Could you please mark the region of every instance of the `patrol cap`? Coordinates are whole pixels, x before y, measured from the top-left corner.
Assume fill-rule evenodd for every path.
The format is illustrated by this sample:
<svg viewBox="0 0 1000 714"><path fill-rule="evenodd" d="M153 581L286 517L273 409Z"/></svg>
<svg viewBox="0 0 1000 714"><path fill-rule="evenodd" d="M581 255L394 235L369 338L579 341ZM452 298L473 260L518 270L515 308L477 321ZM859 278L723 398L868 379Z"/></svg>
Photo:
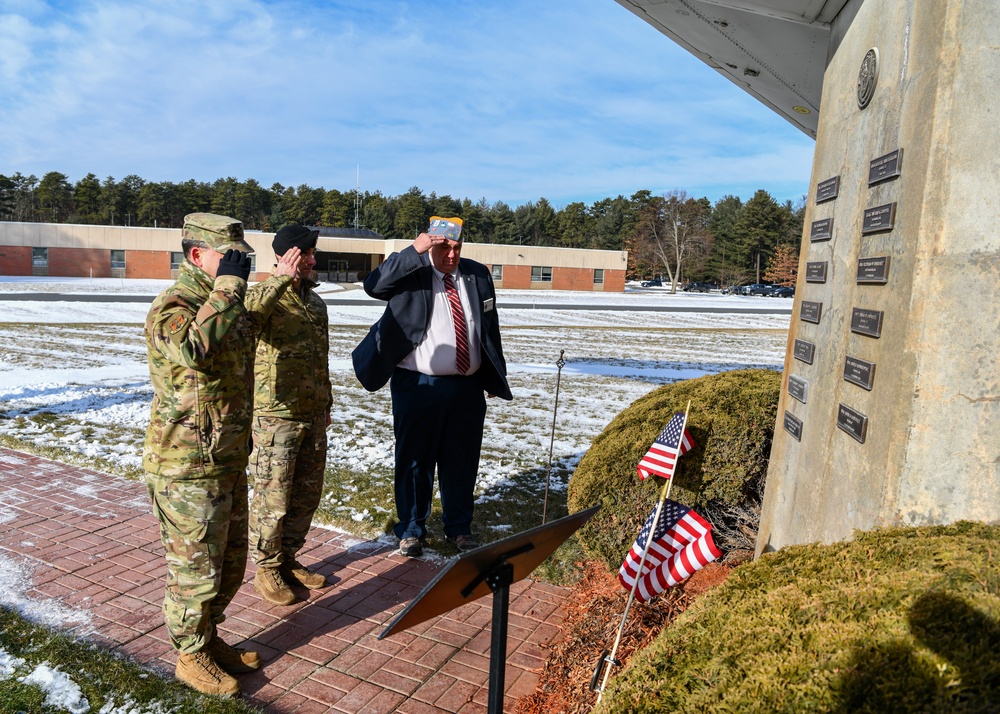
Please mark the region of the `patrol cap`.
<svg viewBox="0 0 1000 714"><path fill-rule="evenodd" d="M304 252L316 247L319 231L297 224L283 226L276 234L272 242L272 247L276 256L283 256L291 247L297 247Z"/></svg>
<svg viewBox="0 0 1000 714"><path fill-rule="evenodd" d="M193 213L185 216L182 232L182 238L201 241L217 252L224 252L230 249L234 249L252 254L254 250L244 239L244 231L242 222L230 217L207 213Z"/></svg>
<svg viewBox="0 0 1000 714"><path fill-rule="evenodd" d="M446 239L458 242L462 241L461 234L463 222L461 218L432 216L430 220L429 235L437 235L444 236Z"/></svg>

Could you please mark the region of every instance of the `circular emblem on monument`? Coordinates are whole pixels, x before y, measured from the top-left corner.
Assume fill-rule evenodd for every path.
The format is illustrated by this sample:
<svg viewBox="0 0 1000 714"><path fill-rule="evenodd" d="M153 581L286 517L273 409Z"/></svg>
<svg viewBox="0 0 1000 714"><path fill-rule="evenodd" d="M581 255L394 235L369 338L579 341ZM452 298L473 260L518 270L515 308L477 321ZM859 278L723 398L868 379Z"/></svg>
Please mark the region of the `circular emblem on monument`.
<svg viewBox="0 0 1000 714"><path fill-rule="evenodd" d="M879 70L879 53L877 48L871 48L866 54L862 62L858 77L857 90L858 105L860 109L865 109L872 99L878 78Z"/></svg>

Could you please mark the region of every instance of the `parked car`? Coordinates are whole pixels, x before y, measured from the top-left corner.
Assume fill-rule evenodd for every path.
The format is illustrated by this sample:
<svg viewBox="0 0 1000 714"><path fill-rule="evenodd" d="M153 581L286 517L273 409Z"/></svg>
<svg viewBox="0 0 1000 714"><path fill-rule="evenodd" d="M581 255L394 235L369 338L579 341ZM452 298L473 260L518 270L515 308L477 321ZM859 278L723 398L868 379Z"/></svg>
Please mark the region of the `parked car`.
<svg viewBox="0 0 1000 714"><path fill-rule="evenodd" d="M693 282L686 285L683 290L687 292L701 292L706 293L719 288L716 284L707 282Z"/></svg>
<svg viewBox="0 0 1000 714"><path fill-rule="evenodd" d="M641 287L662 287L662 277L657 277L650 280L641 282Z"/></svg>
<svg viewBox="0 0 1000 714"><path fill-rule="evenodd" d="M766 296L770 295L778 286L770 284L753 284L748 286L747 287L746 295Z"/></svg>
<svg viewBox="0 0 1000 714"><path fill-rule="evenodd" d="M795 287L786 287L782 286L774 289L768 296L773 297L782 297L789 298L794 297L795 291Z"/></svg>

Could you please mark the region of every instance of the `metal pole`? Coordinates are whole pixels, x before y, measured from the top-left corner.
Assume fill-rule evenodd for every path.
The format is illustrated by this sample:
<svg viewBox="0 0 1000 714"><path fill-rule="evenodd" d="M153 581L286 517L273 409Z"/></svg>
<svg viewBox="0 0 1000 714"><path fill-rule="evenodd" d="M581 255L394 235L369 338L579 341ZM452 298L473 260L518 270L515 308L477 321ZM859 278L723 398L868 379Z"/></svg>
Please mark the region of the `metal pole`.
<svg viewBox="0 0 1000 714"><path fill-rule="evenodd" d="M663 486L653 522L644 547L622 619L619 627L611 654L606 660L609 664L616 662L615 658L624 630L627 616L634 600L640 578L660 516L663 506L669 495L673 480L672 475ZM598 693L598 702L600 702L612 667L608 666L604 671L604 675ZM690 407L690 399L685 412L685 417L681 429L681 440L682 442Z"/></svg>
<svg viewBox="0 0 1000 714"><path fill-rule="evenodd" d="M491 630L491 649L488 696L488 714L502 714L503 710L508 622L509 590L514 580L514 570L513 565L505 561L492 573L486 578L486 582L493 594L493 600Z"/></svg>
<svg viewBox="0 0 1000 714"><path fill-rule="evenodd" d="M553 414L553 418L550 439L550 446L544 499L543 504L542 525L546 524L547 504L549 491L552 462L555 429L560 387L561 375L561 370L565 364L564 355L564 350L560 350L560 356L556 363L557 367L557 381Z"/></svg>

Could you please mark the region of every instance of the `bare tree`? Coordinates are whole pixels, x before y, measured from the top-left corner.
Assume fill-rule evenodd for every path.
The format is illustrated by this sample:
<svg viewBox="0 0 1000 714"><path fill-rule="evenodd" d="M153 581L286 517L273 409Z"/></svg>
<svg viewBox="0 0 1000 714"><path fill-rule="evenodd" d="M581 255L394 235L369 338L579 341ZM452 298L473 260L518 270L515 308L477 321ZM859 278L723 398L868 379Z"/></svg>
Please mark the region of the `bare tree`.
<svg viewBox="0 0 1000 714"><path fill-rule="evenodd" d="M707 199L692 199L683 191L672 191L660 197L653 198L640 214L636 232L636 242L652 253L665 270L671 285L671 292L676 292L677 286L683 275L684 266L693 259L704 257L709 252L711 237L707 226L712 206Z"/></svg>

